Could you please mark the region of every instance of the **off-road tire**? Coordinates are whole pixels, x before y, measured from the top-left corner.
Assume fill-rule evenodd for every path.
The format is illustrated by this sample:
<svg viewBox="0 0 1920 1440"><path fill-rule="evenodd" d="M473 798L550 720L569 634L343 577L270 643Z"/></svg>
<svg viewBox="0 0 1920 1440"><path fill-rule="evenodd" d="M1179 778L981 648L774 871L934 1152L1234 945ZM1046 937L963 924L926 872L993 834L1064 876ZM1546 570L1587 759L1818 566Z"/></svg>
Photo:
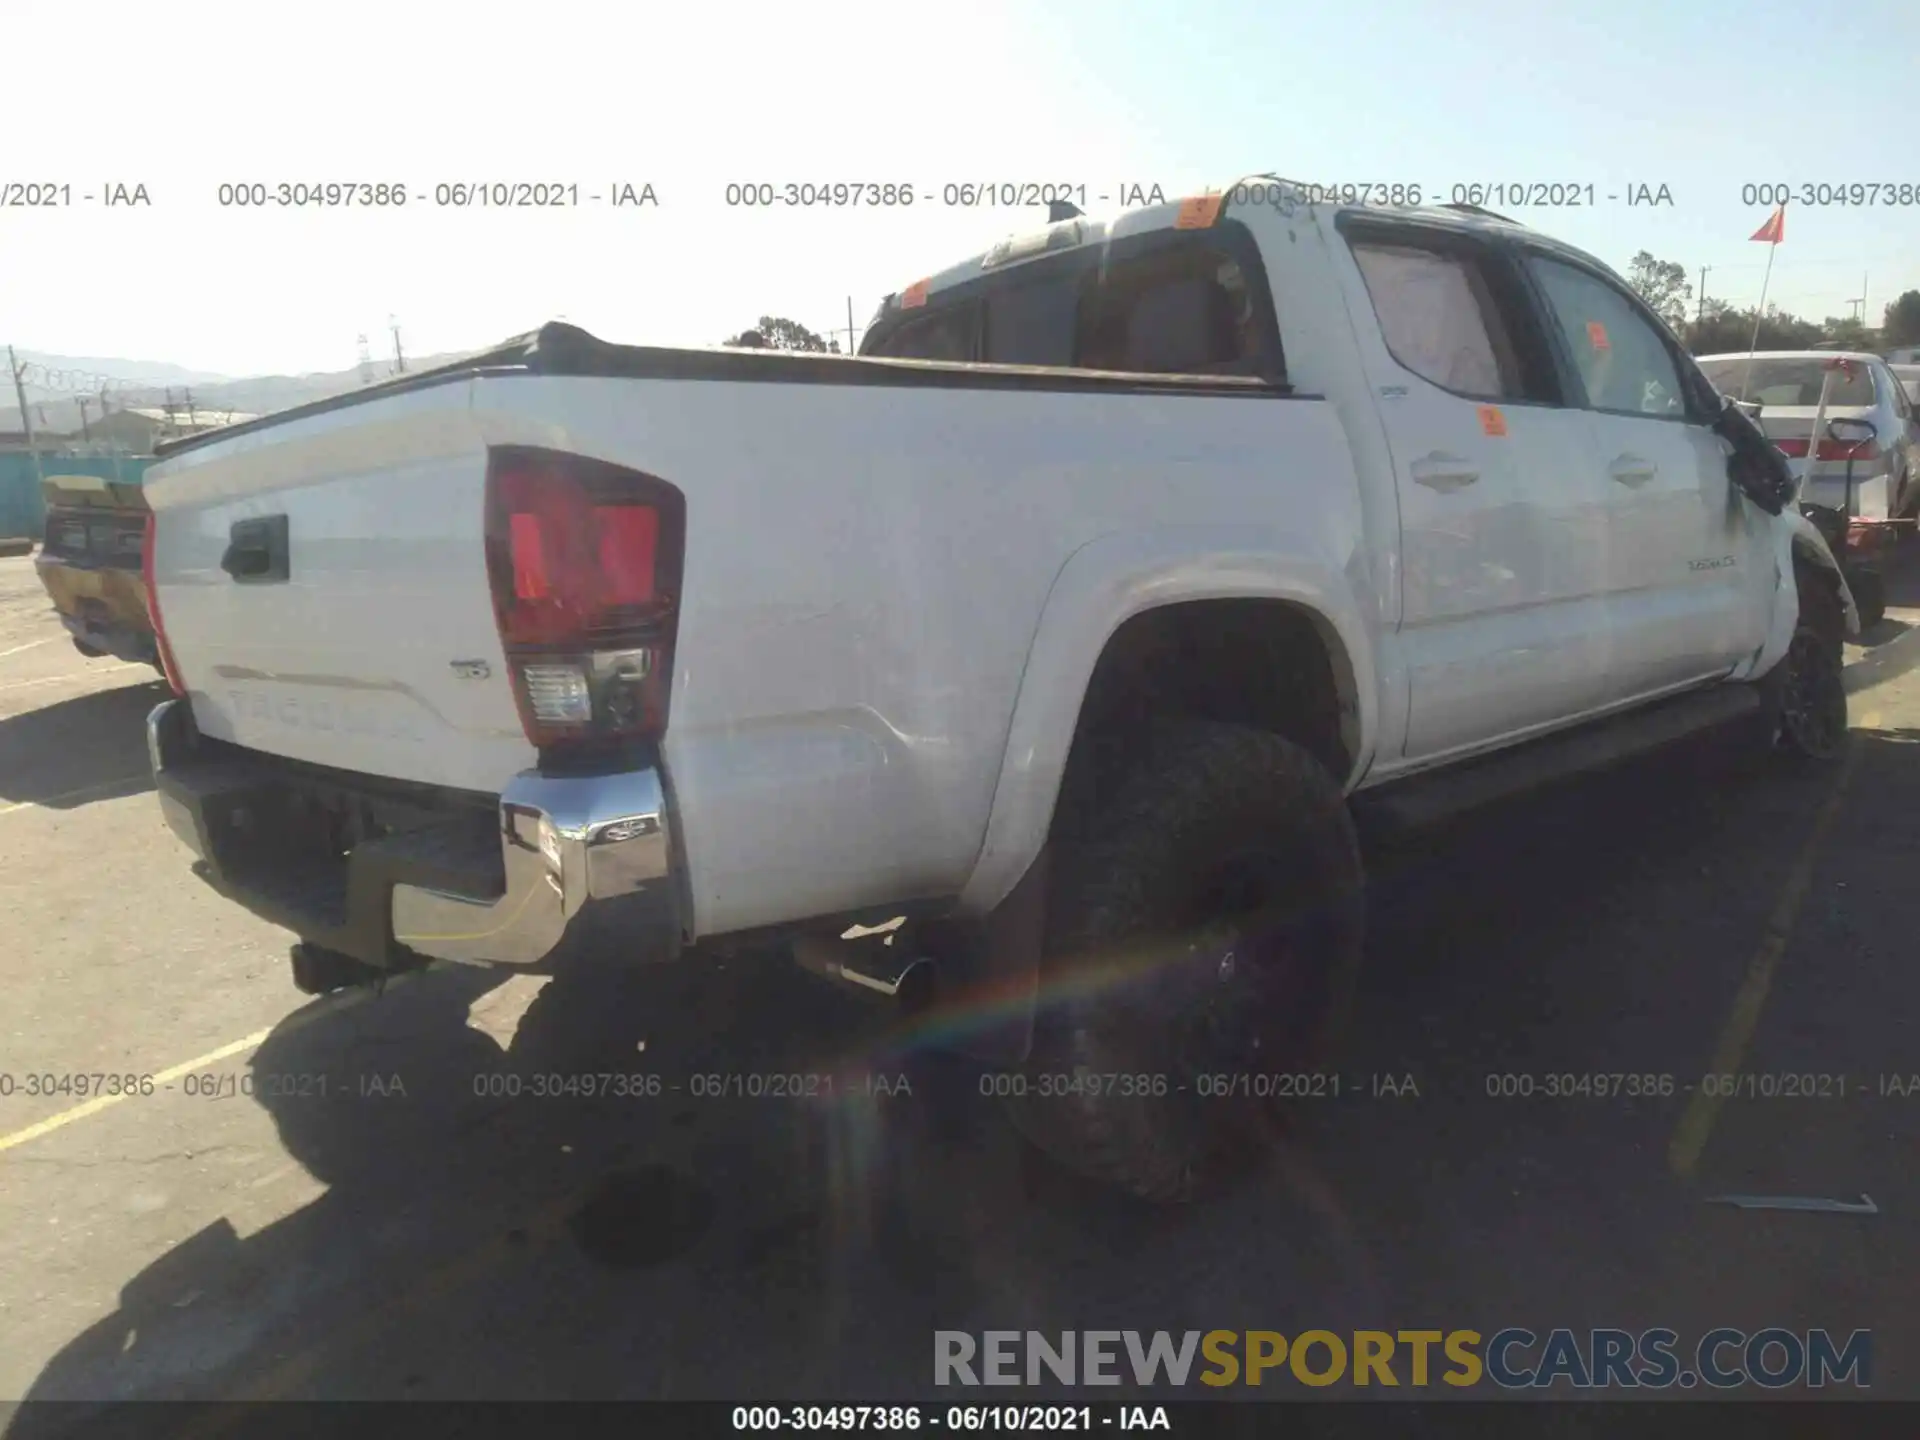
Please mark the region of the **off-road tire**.
<svg viewBox="0 0 1920 1440"><path fill-rule="evenodd" d="M1796 629L1787 654L1762 681L1762 729L1770 749L1796 763L1828 763L1838 758L1845 749L1848 721L1844 673L1845 618L1843 608L1829 578L1801 564L1794 571L1801 605Z"/></svg>
<svg viewBox="0 0 1920 1440"><path fill-rule="evenodd" d="M1350 1008L1363 947L1364 887L1358 840L1339 783L1303 748L1264 730L1193 722L1158 730L1077 843L1057 841L1034 1048L1005 1100L1011 1120L1028 1140L1068 1169L1158 1203L1196 1199L1266 1150L1277 1122L1273 1094L1286 1088L1312 1093L1312 1083L1261 1078L1310 1075L1331 1060ZM1216 881L1242 881L1242 896L1217 906Z"/></svg>

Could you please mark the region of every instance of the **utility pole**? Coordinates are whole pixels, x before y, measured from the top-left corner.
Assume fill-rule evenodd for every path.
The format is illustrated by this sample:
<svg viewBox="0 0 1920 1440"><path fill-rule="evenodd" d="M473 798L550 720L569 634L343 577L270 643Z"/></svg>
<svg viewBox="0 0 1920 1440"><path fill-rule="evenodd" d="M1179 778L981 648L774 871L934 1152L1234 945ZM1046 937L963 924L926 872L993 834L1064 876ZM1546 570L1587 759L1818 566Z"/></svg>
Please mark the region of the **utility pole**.
<svg viewBox="0 0 1920 1440"><path fill-rule="evenodd" d="M91 445L91 438L88 411L91 401L91 397L85 396L78 396L77 401L82 421L82 437L84 443Z"/></svg>
<svg viewBox="0 0 1920 1440"><path fill-rule="evenodd" d="M197 428L197 418L190 387L185 387L185 401L188 414L189 428Z"/></svg>
<svg viewBox="0 0 1920 1440"><path fill-rule="evenodd" d="M1704 303L1706 296L1706 279L1712 267L1708 266L1702 266L1700 274L1696 320L1696 325L1704 319Z"/></svg>
<svg viewBox="0 0 1920 1440"><path fill-rule="evenodd" d="M855 351L855 337L853 303L850 295L847 300L848 335L849 339L847 354L852 355Z"/></svg>
<svg viewBox="0 0 1920 1440"><path fill-rule="evenodd" d="M373 364L370 357L368 335L362 334L357 337L358 370L362 385L371 384L374 378Z"/></svg>
<svg viewBox="0 0 1920 1440"><path fill-rule="evenodd" d="M35 441L22 381L24 369L18 362L11 344L8 349L10 371L21 416L21 423L28 448L33 457L37 481L43 485L45 477L39 450Z"/></svg>
<svg viewBox="0 0 1920 1440"><path fill-rule="evenodd" d="M394 374L406 374L406 368L397 319L390 315L389 319L394 345L395 367Z"/></svg>

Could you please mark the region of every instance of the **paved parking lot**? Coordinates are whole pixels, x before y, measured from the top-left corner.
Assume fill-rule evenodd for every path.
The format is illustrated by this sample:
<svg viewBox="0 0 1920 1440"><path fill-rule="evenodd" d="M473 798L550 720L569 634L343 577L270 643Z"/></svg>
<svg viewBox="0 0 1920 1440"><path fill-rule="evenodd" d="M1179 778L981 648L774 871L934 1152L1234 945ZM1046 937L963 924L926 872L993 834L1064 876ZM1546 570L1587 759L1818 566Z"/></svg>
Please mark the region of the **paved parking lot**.
<svg viewBox="0 0 1920 1440"><path fill-rule="evenodd" d="M1839 774L1730 773L1709 745L1537 797L1378 860L1367 976L1348 1094L1312 1110L1263 1172L1217 1202L1167 1215L1086 1191L1023 1157L965 1066L887 1049L889 1018L767 958L626 973L611 964L554 984L435 969L375 996L304 1004L286 976L286 936L205 893L158 817L146 778L141 719L162 694L146 670L79 658L47 614L28 559L0 560L0 1012L0 1312L0 1397L906 1398L928 1392L934 1329L1440 1328L1873 1328L1876 1394L1919 1399L1919 1100L1881 1092L1920 1073L1915 932L1920 902L1920 580L1897 580L1894 611L1854 656L1854 746ZM914 1090L813 1102L676 1095L588 1102L487 1093L547 1067L664 1075L870 1068ZM1666 1100L1497 1098L1498 1077L1592 1071L1674 1075ZM1711 1070L1844 1076L1845 1098L1708 1100L1698 1078ZM1704 1202L1727 1191L1873 1197L1874 1216L1745 1212ZM147 1096L30 1095L28 1075L153 1075ZM1412 1093L1374 1097L1375 1074Z"/></svg>

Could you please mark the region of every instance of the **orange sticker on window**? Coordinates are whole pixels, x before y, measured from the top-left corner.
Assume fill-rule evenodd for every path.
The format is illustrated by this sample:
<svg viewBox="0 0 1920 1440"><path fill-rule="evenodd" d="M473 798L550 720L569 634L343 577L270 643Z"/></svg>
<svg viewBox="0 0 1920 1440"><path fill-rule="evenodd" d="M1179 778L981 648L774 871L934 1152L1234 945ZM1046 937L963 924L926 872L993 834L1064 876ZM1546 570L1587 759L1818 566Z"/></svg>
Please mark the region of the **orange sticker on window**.
<svg viewBox="0 0 1920 1440"><path fill-rule="evenodd" d="M921 280L909 286L902 294L900 300L901 308L916 308L927 304L929 289L929 280Z"/></svg>
<svg viewBox="0 0 1920 1440"><path fill-rule="evenodd" d="M1180 203L1175 222L1175 229L1210 228L1216 222L1224 200L1224 195L1216 193L1182 199Z"/></svg>
<svg viewBox="0 0 1920 1440"><path fill-rule="evenodd" d="M1505 437L1508 432L1503 413L1498 407L1484 405L1478 407L1478 414L1483 431L1488 436Z"/></svg>
<svg viewBox="0 0 1920 1440"><path fill-rule="evenodd" d="M1593 350L1603 352L1610 349L1610 344L1604 324L1598 321L1588 321L1587 330L1590 345Z"/></svg>

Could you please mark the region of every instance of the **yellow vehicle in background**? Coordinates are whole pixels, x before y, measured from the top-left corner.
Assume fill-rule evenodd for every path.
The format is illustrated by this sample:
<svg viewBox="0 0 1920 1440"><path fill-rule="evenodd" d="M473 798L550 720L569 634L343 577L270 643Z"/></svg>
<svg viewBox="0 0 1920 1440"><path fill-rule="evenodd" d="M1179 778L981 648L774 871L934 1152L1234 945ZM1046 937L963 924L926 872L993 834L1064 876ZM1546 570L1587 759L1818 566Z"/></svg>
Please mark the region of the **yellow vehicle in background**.
<svg viewBox="0 0 1920 1440"><path fill-rule="evenodd" d="M42 484L46 513L43 543L35 558L36 569L78 652L89 657L113 656L124 661L160 666L142 577L143 553L149 511L139 483L81 475L48 476Z"/></svg>

